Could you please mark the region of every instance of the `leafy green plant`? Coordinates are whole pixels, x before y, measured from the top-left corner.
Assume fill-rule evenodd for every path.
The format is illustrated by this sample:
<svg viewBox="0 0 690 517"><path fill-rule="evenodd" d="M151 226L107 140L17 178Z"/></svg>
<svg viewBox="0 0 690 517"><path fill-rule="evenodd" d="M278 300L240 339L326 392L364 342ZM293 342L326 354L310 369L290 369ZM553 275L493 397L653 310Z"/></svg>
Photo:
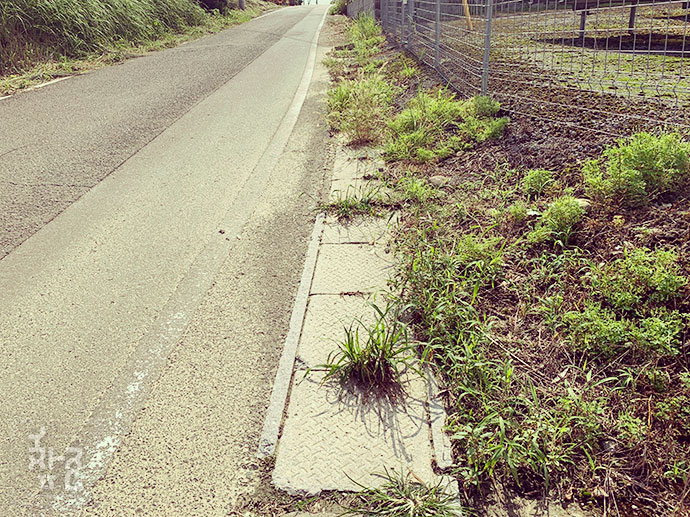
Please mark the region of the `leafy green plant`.
<svg viewBox="0 0 690 517"><path fill-rule="evenodd" d="M346 513L363 513L367 515L381 515L393 517L461 517L469 515L463 507L457 503L455 497L444 484L442 480L434 485L428 485L411 472L407 475L386 470L385 475L381 476L385 480L382 486L378 488L366 488L357 494L360 503Z"/></svg>
<svg viewBox="0 0 690 517"><path fill-rule="evenodd" d="M583 169L584 180L590 196L601 201L610 201L632 207L642 205L664 193L685 187L690 181L690 143L686 142L676 133L657 135L644 132L618 141L617 145L608 148L604 151L602 159L592 160L586 163Z"/></svg>
<svg viewBox="0 0 690 517"><path fill-rule="evenodd" d="M347 10L348 0L335 0L329 9L328 13L331 15L347 15Z"/></svg>
<svg viewBox="0 0 690 517"><path fill-rule="evenodd" d="M607 355L611 355L630 341L630 323L626 320L618 318L613 311L602 307L599 303L589 301L582 311L570 311L563 316L564 322L570 327L569 339L577 348Z"/></svg>
<svg viewBox="0 0 690 517"><path fill-rule="evenodd" d="M632 335L635 342L641 347L645 349L655 351L661 355L672 356L679 354L680 352L681 337L687 321L678 311L668 311L662 308L658 308L653 311L651 316L640 320L637 327L632 330Z"/></svg>
<svg viewBox="0 0 690 517"><path fill-rule="evenodd" d="M566 195L558 198L553 202L549 206L541 216L535 229L527 235L528 241L533 243L550 242L560 243L563 246L567 245L568 241L572 234L575 225L577 225L585 214L585 210L581 202L572 196Z"/></svg>
<svg viewBox="0 0 690 517"><path fill-rule="evenodd" d="M342 80L328 92L329 113L327 119L331 126L344 134L351 144L376 143L384 137L392 99L396 89L388 83L382 74L374 74L366 75L361 73L355 80Z"/></svg>
<svg viewBox="0 0 690 517"><path fill-rule="evenodd" d="M688 279L680 274L677 262L677 255L674 251L661 249L654 251L644 248L626 249L623 257L610 263L594 267L591 275L593 288L597 290L615 309L630 311L635 310L638 306L646 304L664 303L680 295L681 289L688 283Z"/></svg>
<svg viewBox="0 0 690 517"><path fill-rule="evenodd" d="M396 188L401 194L404 200L422 204L430 199L436 198L440 195L440 191L429 184L426 180L407 174L397 182Z"/></svg>
<svg viewBox="0 0 690 517"><path fill-rule="evenodd" d="M616 425L621 437L631 446L643 441L648 430L646 424L639 418L627 411L619 414L617 420Z"/></svg>
<svg viewBox="0 0 690 517"><path fill-rule="evenodd" d="M526 194L531 197L541 196L548 187L554 183L553 173L550 171L542 169L533 169L535 170L530 170L526 173L522 183L523 189Z"/></svg>
<svg viewBox="0 0 690 517"><path fill-rule="evenodd" d="M472 141L479 142L500 136L509 119L504 118L496 119L492 117L498 112L498 103L484 97L477 97L464 101L457 101L454 96L440 90L435 96L420 91L402 112L390 122L391 138L386 149L386 156L392 160L405 160L423 163L443 159L462 149L469 147Z"/></svg>
<svg viewBox="0 0 690 517"><path fill-rule="evenodd" d="M402 376L406 370L417 371L415 366L416 356L413 345L409 340L407 326L399 320L400 310L398 305L388 305L384 308L371 304L375 312L375 322L370 326L359 320L345 328L345 338L339 345L338 350L329 355L327 363L318 367L326 370L324 382L336 377L342 384L351 383L361 387L383 390L399 384Z"/></svg>

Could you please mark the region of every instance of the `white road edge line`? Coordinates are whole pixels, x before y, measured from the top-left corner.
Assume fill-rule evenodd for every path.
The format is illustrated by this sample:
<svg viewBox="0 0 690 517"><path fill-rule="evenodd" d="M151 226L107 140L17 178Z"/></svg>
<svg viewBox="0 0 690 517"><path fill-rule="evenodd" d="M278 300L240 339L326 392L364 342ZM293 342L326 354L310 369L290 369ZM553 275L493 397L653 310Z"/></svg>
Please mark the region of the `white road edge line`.
<svg viewBox="0 0 690 517"><path fill-rule="evenodd" d="M167 358L183 334L204 297L253 211L287 145L307 96L314 70L318 39L327 14L326 10L313 38L302 78L291 103L272 139L252 173L238 193L237 200L219 227L226 230L225 235L209 242L196 258L146 335L142 337L132 355L132 360L105 395L71 445L82 448L86 463L78 472L74 490L68 494L48 494L41 500L40 491L35 502L40 509L60 512L77 510L88 504L92 497L90 488L102 477L129 430L138 411L166 363ZM52 474L63 476L64 463L59 463Z"/></svg>
<svg viewBox="0 0 690 517"><path fill-rule="evenodd" d="M316 264L316 260L324 221L324 216L322 212L316 219L307 253L304 267L290 321L289 330L283 348L271 395L257 452L258 458L265 458L274 454L277 445L280 427L292 377L296 352L306 310L310 288ZM319 37L327 15L327 10L313 38L307 64L307 68L298 92L305 97L315 68Z"/></svg>
<svg viewBox="0 0 690 517"><path fill-rule="evenodd" d="M70 75L68 76L60 77L44 83L37 85L30 89L38 89L43 88L52 84L54 84L67 79L68 79L75 76L74 75Z"/></svg>

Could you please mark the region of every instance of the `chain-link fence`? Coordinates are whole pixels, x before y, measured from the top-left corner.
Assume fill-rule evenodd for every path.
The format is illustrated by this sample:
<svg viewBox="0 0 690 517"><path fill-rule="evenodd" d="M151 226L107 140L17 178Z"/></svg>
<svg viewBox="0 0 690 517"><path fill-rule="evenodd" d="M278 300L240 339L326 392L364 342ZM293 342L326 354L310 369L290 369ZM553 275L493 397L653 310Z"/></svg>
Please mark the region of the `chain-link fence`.
<svg viewBox="0 0 690 517"><path fill-rule="evenodd" d="M690 1L634 0L380 0L380 20L387 34L427 64L434 67L455 90L468 95L483 93L498 99L508 109L514 112L593 129L625 131L631 127L655 125L663 122L690 128Z"/></svg>

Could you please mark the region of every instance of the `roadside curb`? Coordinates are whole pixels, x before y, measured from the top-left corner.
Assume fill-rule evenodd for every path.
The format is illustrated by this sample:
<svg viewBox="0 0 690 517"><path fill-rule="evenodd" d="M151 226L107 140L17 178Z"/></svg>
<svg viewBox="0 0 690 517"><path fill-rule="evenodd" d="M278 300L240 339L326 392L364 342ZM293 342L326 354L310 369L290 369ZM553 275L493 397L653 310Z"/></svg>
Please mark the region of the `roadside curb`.
<svg viewBox="0 0 690 517"><path fill-rule="evenodd" d="M257 456L262 459L274 454L277 445L280 427L290 388L297 348L307 307L308 300L316 264L325 217L322 212L317 218L313 229L304 267L290 322L288 334L285 341L268 409L266 414L262 433L257 452Z"/></svg>

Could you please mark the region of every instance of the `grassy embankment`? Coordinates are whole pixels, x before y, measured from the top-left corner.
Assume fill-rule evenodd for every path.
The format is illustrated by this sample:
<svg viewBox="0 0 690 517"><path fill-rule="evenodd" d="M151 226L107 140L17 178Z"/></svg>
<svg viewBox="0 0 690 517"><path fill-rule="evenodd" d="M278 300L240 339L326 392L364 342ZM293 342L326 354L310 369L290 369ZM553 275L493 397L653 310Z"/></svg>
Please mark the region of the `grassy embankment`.
<svg viewBox="0 0 690 517"><path fill-rule="evenodd" d="M215 10L208 12L193 0L6 0L0 3L0 94L10 94L20 89L58 77L70 75L116 62L151 51L173 46L251 19L272 4L257 0L249 0L245 11L229 8L222 12Z"/></svg>
<svg viewBox="0 0 690 517"><path fill-rule="evenodd" d="M399 294L398 304L419 343L416 350L435 367L447 390L448 426L456 458L452 471L471 505L496 483L510 486L523 495L592 504L614 515L688 515L690 508L690 393L689 315L690 241L690 143L677 133L642 133L608 141L588 157L575 153L582 145L546 148L552 135L538 135L531 126L505 119L498 104L487 98L457 99L445 89L424 87L430 82L410 59L384 49L384 40L371 20L361 20L349 28L350 46L336 51L327 61L335 82L329 94L330 125L352 145L380 146L389 165L375 183L328 205L327 209L345 218L400 209L403 221L394 241L399 265L393 284ZM384 354L369 353L376 368L394 366L409 341L404 339ZM548 158L549 167L522 168L525 155Z"/></svg>

